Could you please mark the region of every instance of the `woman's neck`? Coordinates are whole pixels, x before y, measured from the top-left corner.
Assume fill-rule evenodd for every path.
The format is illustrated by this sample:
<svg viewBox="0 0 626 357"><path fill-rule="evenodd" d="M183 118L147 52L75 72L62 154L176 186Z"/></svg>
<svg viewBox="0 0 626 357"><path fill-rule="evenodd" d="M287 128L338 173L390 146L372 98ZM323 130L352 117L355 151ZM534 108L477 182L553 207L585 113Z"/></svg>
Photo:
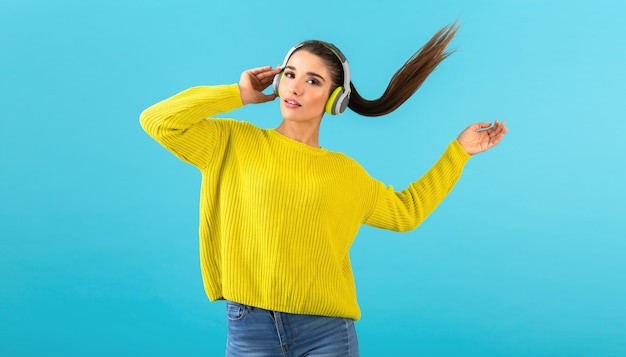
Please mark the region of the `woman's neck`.
<svg viewBox="0 0 626 357"><path fill-rule="evenodd" d="M276 131L287 137L302 143L306 144L315 148L319 148L319 134L320 124L319 122L315 123L307 122L297 123L283 120L280 125L276 129Z"/></svg>

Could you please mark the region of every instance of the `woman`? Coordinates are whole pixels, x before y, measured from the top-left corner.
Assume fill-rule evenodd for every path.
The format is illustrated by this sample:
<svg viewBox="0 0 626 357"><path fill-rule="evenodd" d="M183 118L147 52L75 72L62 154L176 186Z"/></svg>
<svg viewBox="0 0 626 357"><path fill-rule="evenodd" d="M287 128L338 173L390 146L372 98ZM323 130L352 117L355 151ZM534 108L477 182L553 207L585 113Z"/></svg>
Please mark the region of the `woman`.
<svg viewBox="0 0 626 357"><path fill-rule="evenodd" d="M319 131L323 113L340 114L347 107L361 115L376 116L392 112L414 93L432 70L449 54L444 49L457 30L454 25L442 29L396 73L382 97L374 101L363 100L349 79L349 66L343 54L333 45L319 41L308 41L293 47L279 68L260 67L242 73L239 84L190 88L149 108L141 114L142 127L154 138L181 159L194 165L202 172L200 208L200 259L205 290L210 300L227 299L228 333L226 355L283 356L358 356L358 344L353 323L360 318L348 250L362 224L398 231L412 230L431 213L453 187L469 157L491 148L501 140L507 130L502 122L473 124L452 141L440 159L425 175L402 192L396 192L368 175L358 163L344 155L319 147ZM262 129L243 121L209 118L245 105L271 101L279 97L282 121L276 129ZM272 94L262 93L271 84L274 90Z"/></svg>

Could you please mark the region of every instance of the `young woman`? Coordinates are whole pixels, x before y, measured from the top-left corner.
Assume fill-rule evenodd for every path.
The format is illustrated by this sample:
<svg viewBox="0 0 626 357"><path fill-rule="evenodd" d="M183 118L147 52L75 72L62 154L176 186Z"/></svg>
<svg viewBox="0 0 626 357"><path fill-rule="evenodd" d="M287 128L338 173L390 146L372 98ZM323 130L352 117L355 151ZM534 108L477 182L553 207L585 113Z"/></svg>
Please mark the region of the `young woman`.
<svg viewBox="0 0 626 357"><path fill-rule="evenodd" d="M414 93L432 70L449 54L444 49L456 32L456 25L443 28L396 73L381 98L373 101L364 100L350 81L349 66L343 54L332 44L319 41L306 41L291 49L280 67L261 67L243 72L238 84L190 88L147 109L141 115L141 126L156 140L181 159L197 167L202 173L200 208L200 259L205 290L210 300L227 300L228 334L226 352L227 356L358 356L358 345L354 325L360 314L349 256L349 249L362 223L399 232L414 229L432 212L454 186L469 158L496 145L507 131L503 123L477 123L463 130L428 172L401 192L396 192L368 175L358 163L343 154L325 150L319 143L319 130L324 113L339 114L348 108L362 115L377 116L393 111ZM248 122L211 118L248 104L267 102L279 98L282 121L276 129L261 129ZM262 93L271 84L275 93Z"/></svg>

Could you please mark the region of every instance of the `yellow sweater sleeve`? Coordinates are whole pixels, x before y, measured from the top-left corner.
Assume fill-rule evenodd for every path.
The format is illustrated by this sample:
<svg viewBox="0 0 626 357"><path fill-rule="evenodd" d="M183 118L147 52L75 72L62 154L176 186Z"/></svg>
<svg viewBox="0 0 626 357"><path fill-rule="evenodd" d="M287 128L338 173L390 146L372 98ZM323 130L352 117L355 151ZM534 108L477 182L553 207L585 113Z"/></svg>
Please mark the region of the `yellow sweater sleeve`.
<svg viewBox="0 0 626 357"><path fill-rule="evenodd" d="M203 168L210 163L216 143L219 139L219 132L214 120L207 120L208 117L242 107L238 84L231 85L193 87L155 104L143 111L140 117L140 122L144 130L158 142L181 159L199 168Z"/></svg>
<svg viewBox="0 0 626 357"><path fill-rule="evenodd" d="M457 140L454 140L441 157L430 170L417 181L401 192L395 192L392 186L386 187L379 182L376 200L372 212L364 223L375 227L402 232L414 229L426 219L443 200L452 189L461 175L464 166L471 156L465 152Z"/></svg>

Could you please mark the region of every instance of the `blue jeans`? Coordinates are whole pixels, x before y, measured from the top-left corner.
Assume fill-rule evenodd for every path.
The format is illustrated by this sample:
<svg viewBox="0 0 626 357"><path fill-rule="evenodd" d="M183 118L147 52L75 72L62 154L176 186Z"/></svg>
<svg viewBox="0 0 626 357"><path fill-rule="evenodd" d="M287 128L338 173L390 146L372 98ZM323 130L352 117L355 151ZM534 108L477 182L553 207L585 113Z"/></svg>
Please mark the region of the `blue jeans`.
<svg viewBox="0 0 626 357"><path fill-rule="evenodd" d="M359 356L358 342L353 320L344 318L294 314L272 311L227 301L228 331L226 353L227 357L251 356L258 357L294 357L298 356L319 357L352 357Z"/></svg>

